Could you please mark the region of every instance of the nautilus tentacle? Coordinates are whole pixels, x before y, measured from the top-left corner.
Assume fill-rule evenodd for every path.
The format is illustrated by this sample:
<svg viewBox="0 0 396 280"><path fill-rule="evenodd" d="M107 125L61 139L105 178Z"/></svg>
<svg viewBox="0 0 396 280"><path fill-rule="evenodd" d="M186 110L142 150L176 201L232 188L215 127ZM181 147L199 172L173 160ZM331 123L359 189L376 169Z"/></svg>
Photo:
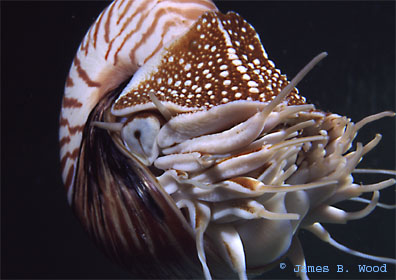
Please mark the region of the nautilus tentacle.
<svg viewBox="0 0 396 280"><path fill-rule="evenodd" d="M74 60L67 83L62 107L60 136L63 179L68 190L69 201L83 225L95 241L107 254L132 272L134 277L145 278L238 277L242 279L261 273L287 257L295 265L306 265L298 233L303 228L336 248L351 254L383 262L395 263L394 259L369 255L348 248L335 241L321 224L326 223L344 224L351 220L364 218L378 206L393 208L379 203L379 191L395 184L394 178L368 185L354 184L352 174L364 155L379 143L381 136L377 135L367 144L358 143L352 148L357 132L366 124L384 117L394 117L394 112L384 112L365 118L356 124L346 117L320 111L298 94L296 85L326 54L319 54L290 81L275 66L269 59L254 28L235 12L220 13L209 0L115 1L101 14L84 39ZM349 199L368 204L361 211L349 212L336 208L335 204ZM373 193L371 201L358 197L364 193ZM301 279L307 279L306 273L298 272Z"/></svg>

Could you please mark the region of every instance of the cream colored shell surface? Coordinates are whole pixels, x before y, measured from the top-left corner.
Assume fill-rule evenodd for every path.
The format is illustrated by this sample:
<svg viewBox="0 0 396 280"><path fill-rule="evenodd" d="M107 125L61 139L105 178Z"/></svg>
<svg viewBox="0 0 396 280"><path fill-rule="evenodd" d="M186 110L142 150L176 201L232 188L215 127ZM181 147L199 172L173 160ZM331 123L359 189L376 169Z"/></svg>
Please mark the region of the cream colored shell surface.
<svg viewBox="0 0 396 280"><path fill-rule="evenodd" d="M81 43L72 65L67 79L60 118L60 155L63 181L69 193L69 203L71 193L84 125L90 112L104 94L113 89L131 76L148 60L164 47L185 32L196 20L201 14L209 10L218 10L210 0L183 1L173 0L160 1L156 0L135 0L133 1L114 1L102 12L96 21L91 27Z"/></svg>

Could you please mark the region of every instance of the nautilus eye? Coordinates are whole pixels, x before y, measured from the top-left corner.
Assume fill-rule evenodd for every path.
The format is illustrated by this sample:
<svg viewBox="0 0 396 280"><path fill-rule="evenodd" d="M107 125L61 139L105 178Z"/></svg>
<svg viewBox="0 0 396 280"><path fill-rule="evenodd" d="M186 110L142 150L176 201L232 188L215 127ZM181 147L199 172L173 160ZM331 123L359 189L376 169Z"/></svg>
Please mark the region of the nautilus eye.
<svg viewBox="0 0 396 280"><path fill-rule="evenodd" d="M175 1L143 0L125 1L115 1L100 15L83 40L74 60L67 80L60 121L60 137L62 170L70 204L83 225L94 240L108 255L138 278L222 278L255 276L287 258L295 265L305 266L306 262L298 236L300 229L308 230L320 239L345 252L372 260L395 264L395 259L365 254L348 248L335 241L321 224L327 223L344 224L350 220L360 219L370 214L379 203L379 191L395 184L394 178L368 185L355 183L352 174L363 157L379 143L382 136L378 134L369 142L352 144L358 132L365 124L396 114L388 111L369 116L356 123L346 117L322 111L306 101L296 88L298 83L327 53L322 53L313 58L292 80L288 80L268 57L254 28L235 12L221 13L210 0ZM336 203L350 200L359 201L368 204L359 211L350 212L339 209ZM364 193L373 193L370 201L359 197ZM367 172L379 172L394 175L395 171L380 170ZM303 279L308 279L305 270L297 273Z"/></svg>

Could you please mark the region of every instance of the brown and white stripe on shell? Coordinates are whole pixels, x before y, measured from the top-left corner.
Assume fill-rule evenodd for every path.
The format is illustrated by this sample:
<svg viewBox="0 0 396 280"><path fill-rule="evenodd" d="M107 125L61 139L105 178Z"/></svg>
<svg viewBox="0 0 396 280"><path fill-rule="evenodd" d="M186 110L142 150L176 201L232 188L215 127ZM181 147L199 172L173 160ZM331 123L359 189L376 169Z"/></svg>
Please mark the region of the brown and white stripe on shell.
<svg viewBox="0 0 396 280"><path fill-rule="evenodd" d="M298 94L295 84L325 55L321 53L290 82L269 59L253 27L236 13L221 14L210 1L159 1L115 1L102 13L86 35L75 58L67 81L61 116L60 142L63 179L68 190L69 200L85 228L106 253L141 277L201 277L230 277L230 271L241 279L266 269L286 257L295 265L305 265L305 260L297 234L300 229L308 230L323 240L346 252L377 261L395 263L394 259L369 255L350 250L333 240L321 224L327 222L341 224L368 216L377 204L380 190L395 184L393 179L369 185L354 184L351 174L363 156L379 143L380 135L365 145L358 143L355 151L349 150L358 130L366 124L383 117L395 115L390 111L370 116L355 124L345 117L320 111ZM333 206L337 202L353 199L367 192L373 192L372 201L362 201L369 205L359 211L349 213ZM118 87L133 75L124 89ZM300 270L299 276L306 280L307 274Z"/></svg>
<svg viewBox="0 0 396 280"><path fill-rule="evenodd" d="M159 1L155 0L135 0L133 1L114 1L103 11L96 21L90 28L80 45L67 78L60 119L60 153L62 173L62 177L69 194L73 184L75 173L76 163L79 153L82 134L88 115L104 94L113 89L131 76L145 63L160 50L186 31L197 18L208 10L217 10L216 6L209 0L180 1L174 0Z"/></svg>

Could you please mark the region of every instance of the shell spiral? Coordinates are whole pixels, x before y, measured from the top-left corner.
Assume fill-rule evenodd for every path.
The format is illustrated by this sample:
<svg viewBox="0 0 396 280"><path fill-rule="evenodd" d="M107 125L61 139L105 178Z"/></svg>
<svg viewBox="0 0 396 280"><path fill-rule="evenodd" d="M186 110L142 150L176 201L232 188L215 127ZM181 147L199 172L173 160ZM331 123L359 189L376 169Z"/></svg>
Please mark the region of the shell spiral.
<svg viewBox="0 0 396 280"><path fill-rule="evenodd" d="M117 87L124 81L130 77L148 60L163 48L182 34L205 12L209 10L217 10L216 6L209 0L179 1L137 0L133 1L114 1L102 12L96 21L90 28L80 45L67 78L60 119L60 153L63 181L70 194L75 176L76 163L79 153L83 129L89 114L104 94Z"/></svg>
<svg viewBox="0 0 396 280"><path fill-rule="evenodd" d="M300 228L309 231L322 240L345 252L381 262L395 263L394 259L369 255L349 249L333 240L321 223L343 224L350 220L363 218L372 212L378 203L380 190L395 184L394 178L370 185L360 185L353 182L352 174L363 156L379 143L381 134L365 145L357 143L355 151L350 149L359 129L368 123L384 117L394 116L394 112L383 112L354 123L348 118L318 110L301 96L295 86L325 54L318 55L290 82L268 57L254 28L236 13L221 14L210 0L121 0L112 2L91 27L80 45L67 79L60 120L60 150L63 180L67 189L69 202L85 228L97 244L112 258L140 278L162 278L233 277L236 273L240 279L265 271L286 257L295 265L305 266L305 260L298 234ZM346 212L333 205L345 200L356 200L368 204L361 211ZM373 193L371 201L357 198L364 193ZM307 280L307 272L301 271L297 275Z"/></svg>

